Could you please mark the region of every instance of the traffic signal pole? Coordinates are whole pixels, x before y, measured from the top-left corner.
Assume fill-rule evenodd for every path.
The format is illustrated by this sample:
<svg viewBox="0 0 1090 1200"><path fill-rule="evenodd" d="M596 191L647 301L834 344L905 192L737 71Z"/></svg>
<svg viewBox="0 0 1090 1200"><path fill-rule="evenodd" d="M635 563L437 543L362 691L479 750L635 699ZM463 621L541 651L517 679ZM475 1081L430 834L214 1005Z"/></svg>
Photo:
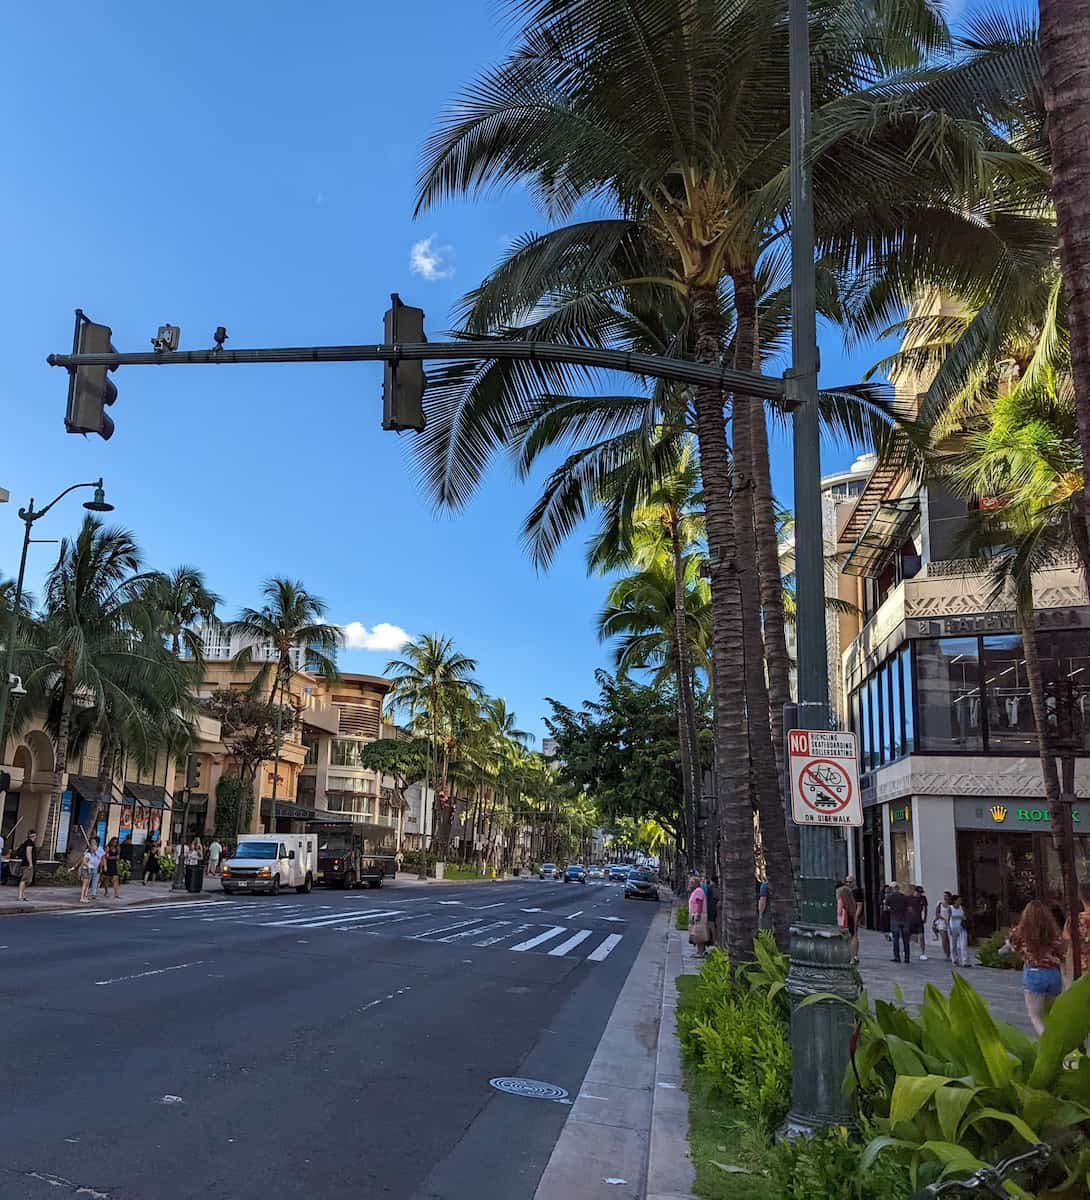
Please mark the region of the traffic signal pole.
<svg viewBox="0 0 1090 1200"><path fill-rule="evenodd" d="M789 32L792 272L791 276L792 366L787 376L789 401L793 404L798 723L802 729L830 729L825 596L825 563L818 410L818 353L816 321L815 240L811 168L807 160L811 118L808 0L790 0ZM842 1087L850 1056L852 1013L845 1003L858 995L858 979L850 961L848 935L835 924L834 829L804 825L800 829L801 919L791 930L788 993L792 1001L791 1034L793 1073L792 1104L783 1132L789 1136L811 1133L823 1126L845 1124L851 1117L851 1106ZM803 1005L803 1001L817 993L839 997Z"/></svg>

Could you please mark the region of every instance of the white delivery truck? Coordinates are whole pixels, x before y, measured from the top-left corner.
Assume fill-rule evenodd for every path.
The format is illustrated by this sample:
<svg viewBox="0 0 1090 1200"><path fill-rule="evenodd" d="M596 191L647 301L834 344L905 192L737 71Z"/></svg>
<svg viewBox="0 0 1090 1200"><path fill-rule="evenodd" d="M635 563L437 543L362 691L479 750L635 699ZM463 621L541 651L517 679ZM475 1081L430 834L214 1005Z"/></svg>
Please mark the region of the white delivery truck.
<svg viewBox="0 0 1090 1200"><path fill-rule="evenodd" d="M310 892L317 874L317 835L312 833L297 834L261 834L241 835L236 851L221 867L222 888L225 893L262 892L277 895L282 888L292 888L301 893Z"/></svg>

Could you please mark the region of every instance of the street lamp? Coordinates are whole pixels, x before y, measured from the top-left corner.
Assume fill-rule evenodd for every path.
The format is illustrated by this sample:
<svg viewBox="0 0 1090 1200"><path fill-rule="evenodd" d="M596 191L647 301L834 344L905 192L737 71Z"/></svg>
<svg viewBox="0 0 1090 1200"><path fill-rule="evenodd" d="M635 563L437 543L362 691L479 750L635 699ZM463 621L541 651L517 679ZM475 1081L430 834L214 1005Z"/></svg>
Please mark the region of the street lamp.
<svg viewBox="0 0 1090 1200"><path fill-rule="evenodd" d="M93 482L72 484L41 509L35 509L33 497L29 502L28 507L19 509L18 516L25 524L25 530L16 585L6 638L4 667L0 677L0 761L6 745L5 730L9 696L14 693L11 681L19 679L13 673L15 643L29 546L35 541L43 541L47 539L32 539L33 524L46 515L55 504L70 492L83 488L94 488L93 497L82 506L91 512L111 512L114 506L108 503L105 498L102 477Z"/></svg>
<svg viewBox="0 0 1090 1200"><path fill-rule="evenodd" d="M788 396L794 402L793 427L797 635L798 727L809 729L829 729L828 651L826 638L824 540L820 483L820 432L818 418L818 352L816 322L815 244L812 171L807 158L811 124L808 0L789 0L789 42L792 282L792 367L787 376ZM834 908L834 829L804 826L799 831L801 921L792 927L787 991L792 1000L791 1039L793 1067L792 1105L784 1131L789 1135L809 1133L823 1126L845 1124L851 1108L842 1088L850 1056L851 1010L832 998L804 1005L804 999L818 992L853 1001L858 993L857 977L851 965L847 933L836 926Z"/></svg>

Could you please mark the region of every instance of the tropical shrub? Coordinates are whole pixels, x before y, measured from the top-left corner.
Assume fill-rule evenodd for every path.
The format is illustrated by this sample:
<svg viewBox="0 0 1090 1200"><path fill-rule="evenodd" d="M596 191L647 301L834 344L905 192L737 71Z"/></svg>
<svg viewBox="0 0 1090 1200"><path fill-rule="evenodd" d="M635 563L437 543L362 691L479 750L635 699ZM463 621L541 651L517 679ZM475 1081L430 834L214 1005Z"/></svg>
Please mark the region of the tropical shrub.
<svg viewBox="0 0 1090 1200"><path fill-rule="evenodd" d="M688 929L688 908L684 905L679 905L676 910L675 917L675 925L678 930L685 931Z"/></svg>
<svg viewBox="0 0 1090 1200"><path fill-rule="evenodd" d="M865 995L859 1003L860 1037L848 1086L859 1088L861 1107L875 1122L876 1131L860 1163L865 1170L889 1156L906 1167L915 1189L955 1174L968 1173L1021 1152L1042 1141L1062 1146L1057 1181L1041 1197L1086 1197L1090 1152L1081 1129L1090 1127L1090 1059L1082 1052L1090 1032L1090 976L1082 978L1057 1000L1048 1017L1044 1034L1035 1043L1019 1030L993 1017L983 999L957 974L948 998L929 984L917 1015L880 1000L869 1012Z"/></svg>
<svg viewBox="0 0 1090 1200"><path fill-rule="evenodd" d="M903 1165L890 1159L873 1165L871 1170L862 1175L858 1171L862 1145L857 1135L842 1126L822 1131L811 1137L779 1142L771 1148L767 1160L768 1196L780 1200L905 1200L912 1191L908 1172Z"/></svg>
<svg viewBox="0 0 1090 1200"><path fill-rule="evenodd" d="M767 1130L775 1128L786 1114L791 1094L791 1059L788 1024L785 1019L778 990L752 983L745 967L734 968L724 952L712 949L704 962L694 1004L678 1013L679 1035L687 1062L704 1075L717 1095L726 1103L744 1109L753 1120Z"/></svg>
<svg viewBox="0 0 1090 1200"><path fill-rule="evenodd" d="M1004 953L1000 952L1007 938L1008 930L999 930L978 945L977 950L977 956L981 966L1002 969L1022 969L1024 964L1020 955L1015 951Z"/></svg>

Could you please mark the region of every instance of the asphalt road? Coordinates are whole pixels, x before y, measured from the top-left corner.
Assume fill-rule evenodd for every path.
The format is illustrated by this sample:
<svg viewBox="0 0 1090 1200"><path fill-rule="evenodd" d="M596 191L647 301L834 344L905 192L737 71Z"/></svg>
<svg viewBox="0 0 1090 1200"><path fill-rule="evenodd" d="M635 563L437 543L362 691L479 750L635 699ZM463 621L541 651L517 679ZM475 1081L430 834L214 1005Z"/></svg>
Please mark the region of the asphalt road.
<svg viewBox="0 0 1090 1200"><path fill-rule="evenodd" d="M5 1084L0 1125L0 1199L77 1196L92 1200L189 1200L194 1196L238 1200L274 1196L416 1200L531 1200L568 1110L562 1102L504 1094L489 1085L494 1076L542 1080L576 1096L607 1019L646 932L655 905L623 900L620 885L520 880L504 883L225 898L216 891L196 901L110 910L105 901L80 912L0 918L0 1036Z"/></svg>

